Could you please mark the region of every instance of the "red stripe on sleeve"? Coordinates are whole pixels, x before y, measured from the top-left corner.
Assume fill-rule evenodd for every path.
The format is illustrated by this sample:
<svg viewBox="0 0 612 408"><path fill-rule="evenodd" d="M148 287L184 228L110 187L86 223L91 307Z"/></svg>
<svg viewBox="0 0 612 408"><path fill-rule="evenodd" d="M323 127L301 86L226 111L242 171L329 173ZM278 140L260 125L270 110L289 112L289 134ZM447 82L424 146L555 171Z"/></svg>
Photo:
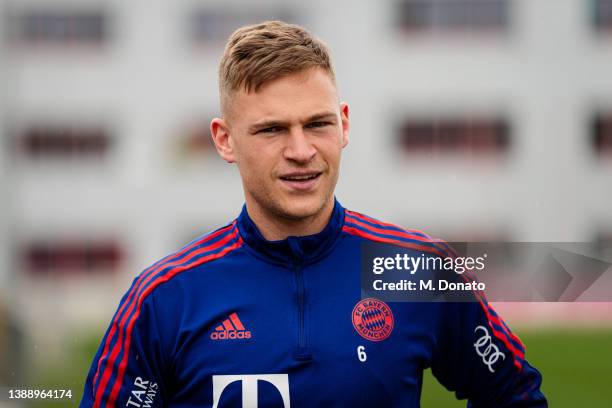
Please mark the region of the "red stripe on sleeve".
<svg viewBox="0 0 612 408"><path fill-rule="evenodd" d="M126 302L127 311L117 326L117 330L119 330L119 336L117 341L110 352L110 356L107 363L102 377L95 393L96 397L94 407L98 407L102 398L104 391L112 373L114 362L121 349L120 345L123 339L123 330L120 330L119 327L123 328L128 317L132 312L135 306L133 298L131 302ZM219 241L206 247L203 247L187 254L182 258L175 261L161 264L144 279L139 287L143 287L149 283L157 271L167 267L177 266L184 262L188 261L197 255L214 250L224 245L237 235L237 229L234 229L233 233L228 235ZM192 267L204 258L203 258L187 266ZM235 223L227 228L229 229L235 225Z"/></svg>
<svg viewBox="0 0 612 408"><path fill-rule="evenodd" d="M97 369L92 383L95 391L97 381L99 374L102 361L108 357L109 346L117 328L119 316L120 316L131 301L130 299L141 286L143 281L149 274L153 274L161 269L161 265L180 257L192 249L213 239L232 228L235 224L235 220L233 223L217 231L186 247L174 254L157 262L143 272L138 279L132 286L129 291L124 303L120 306L111 325L111 329L106 338L105 345L98 361Z"/></svg>
<svg viewBox="0 0 612 408"><path fill-rule="evenodd" d="M445 251L445 249L440 247L437 242L429 238L411 234L407 232L402 232L394 230L388 230L374 227L364 223L355 218L349 216L348 219L350 222L355 224L367 230L382 234L390 235L404 238L416 240L420 242L428 243L432 245L437 249L441 251Z"/></svg>
<svg viewBox="0 0 612 408"><path fill-rule="evenodd" d="M193 263L196 265L190 265L179 267L160 277L151 284L141 295L138 300L138 304L136 312L129 322L127 329L127 333L123 348L125 352L119 366L117 378L114 384L108 402L107 400L106 408L113 408L120 389L127 364L133 326L139 316L141 304L151 291L160 284L166 282L179 273L192 267L207 262L211 260L220 258L242 245L242 240L240 237L235 243L227 247L222 251L216 254L211 254Z"/></svg>
<svg viewBox="0 0 612 408"><path fill-rule="evenodd" d="M444 257L445 255L438 250L439 249L413 243L409 243L394 239L375 236L367 232L357 228L351 227L345 225L342 229L347 233L369 239L373 241L387 243L412 249L435 254L439 256Z"/></svg>

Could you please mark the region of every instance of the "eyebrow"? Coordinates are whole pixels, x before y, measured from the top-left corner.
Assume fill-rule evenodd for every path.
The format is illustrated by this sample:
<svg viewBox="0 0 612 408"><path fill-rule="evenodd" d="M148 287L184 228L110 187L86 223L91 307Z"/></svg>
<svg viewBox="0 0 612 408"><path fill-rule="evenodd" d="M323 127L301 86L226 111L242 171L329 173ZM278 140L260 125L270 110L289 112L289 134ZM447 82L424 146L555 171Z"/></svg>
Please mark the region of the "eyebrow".
<svg viewBox="0 0 612 408"><path fill-rule="evenodd" d="M263 120L265 121L255 123L249 127L249 131L252 132L257 130L264 129L269 127L282 126L287 126L288 122L277 120ZM336 113L329 111L328 111L315 114L306 119L306 123L315 121L326 120L336 120Z"/></svg>

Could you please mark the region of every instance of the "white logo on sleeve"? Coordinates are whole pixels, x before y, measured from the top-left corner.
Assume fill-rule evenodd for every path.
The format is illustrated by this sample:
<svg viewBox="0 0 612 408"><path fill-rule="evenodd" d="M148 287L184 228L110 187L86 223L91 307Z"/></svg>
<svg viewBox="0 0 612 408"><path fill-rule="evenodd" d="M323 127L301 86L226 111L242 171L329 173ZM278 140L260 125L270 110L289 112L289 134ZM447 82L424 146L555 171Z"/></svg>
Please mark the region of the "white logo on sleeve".
<svg viewBox="0 0 612 408"><path fill-rule="evenodd" d="M218 408L219 401L224 389L230 384L237 381L242 381L242 408L257 408L258 395L257 394L257 381L260 380L271 383L280 393L283 403L284 408L290 408L289 385L288 374L255 374L251 375L212 375L213 387L213 408Z"/></svg>
<svg viewBox="0 0 612 408"><path fill-rule="evenodd" d="M473 344L477 354L481 357L484 364L488 367L489 371L493 373L495 371L492 367L500 358L505 360L505 356L493 342L491 337L486 327L479 325L481 326L477 326L474 332L481 330L485 333Z"/></svg>
<svg viewBox="0 0 612 408"><path fill-rule="evenodd" d="M159 388L157 383L137 377L134 381L133 388L125 405L127 407L144 408L148 408L152 407Z"/></svg>

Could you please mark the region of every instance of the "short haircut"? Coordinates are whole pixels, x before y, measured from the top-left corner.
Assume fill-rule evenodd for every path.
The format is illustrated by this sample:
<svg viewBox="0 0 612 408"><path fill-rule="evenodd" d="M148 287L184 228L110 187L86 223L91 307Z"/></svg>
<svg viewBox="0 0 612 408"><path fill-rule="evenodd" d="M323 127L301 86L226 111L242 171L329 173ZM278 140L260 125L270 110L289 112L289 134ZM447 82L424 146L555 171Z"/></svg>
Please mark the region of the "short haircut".
<svg viewBox="0 0 612 408"><path fill-rule="evenodd" d="M240 89L248 93L252 91L257 92L264 83L281 77L307 69L317 67L323 68L335 84L335 76L328 47L302 27L280 21L266 21L261 23L242 27L236 30L230 37L226 45L219 67L219 90L222 115L227 113L228 104L232 94Z"/></svg>

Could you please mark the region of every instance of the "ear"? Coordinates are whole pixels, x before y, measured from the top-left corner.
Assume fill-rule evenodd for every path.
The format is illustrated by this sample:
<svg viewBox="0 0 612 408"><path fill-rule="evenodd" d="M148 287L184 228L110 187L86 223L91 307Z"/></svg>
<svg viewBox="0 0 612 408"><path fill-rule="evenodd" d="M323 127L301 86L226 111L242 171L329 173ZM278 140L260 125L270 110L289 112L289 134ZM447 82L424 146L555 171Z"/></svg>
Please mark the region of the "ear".
<svg viewBox="0 0 612 408"><path fill-rule="evenodd" d="M235 163L235 157L232 145L230 141L230 130L225 120L218 118L213 118L210 125L210 130L216 149L223 160L229 163Z"/></svg>
<svg viewBox="0 0 612 408"><path fill-rule="evenodd" d="M340 104L340 111L342 126L342 146L343 148L347 146L349 141L349 130L350 126L349 119L349 106L345 101Z"/></svg>

